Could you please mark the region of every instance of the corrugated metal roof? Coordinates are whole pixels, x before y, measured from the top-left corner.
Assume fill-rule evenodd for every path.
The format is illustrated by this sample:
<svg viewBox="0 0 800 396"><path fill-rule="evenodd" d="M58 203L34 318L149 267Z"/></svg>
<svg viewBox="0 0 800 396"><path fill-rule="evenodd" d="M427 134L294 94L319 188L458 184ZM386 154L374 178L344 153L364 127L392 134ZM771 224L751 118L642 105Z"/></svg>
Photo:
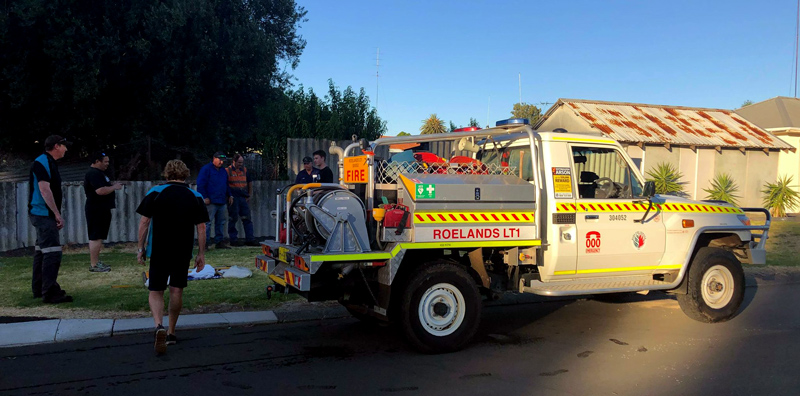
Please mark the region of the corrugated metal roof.
<svg viewBox="0 0 800 396"><path fill-rule="evenodd" d="M559 109L572 112L598 130L619 142L638 143L745 148L794 149L791 145L729 110L611 102L565 99L559 99L549 110L537 126L542 124L546 118Z"/></svg>

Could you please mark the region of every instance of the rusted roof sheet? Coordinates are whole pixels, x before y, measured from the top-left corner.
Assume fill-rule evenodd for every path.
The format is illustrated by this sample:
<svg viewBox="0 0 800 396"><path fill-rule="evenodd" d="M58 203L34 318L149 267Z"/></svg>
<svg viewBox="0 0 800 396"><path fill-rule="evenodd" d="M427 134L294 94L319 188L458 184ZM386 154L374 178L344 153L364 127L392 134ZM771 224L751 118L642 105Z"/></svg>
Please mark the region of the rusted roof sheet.
<svg viewBox="0 0 800 396"><path fill-rule="evenodd" d="M588 122L591 126L618 141L628 143L665 144L699 146L715 146L741 148L794 149L791 145L729 110L682 107L612 102L567 99L561 99L547 112L546 117L559 108L572 113Z"/></svg>

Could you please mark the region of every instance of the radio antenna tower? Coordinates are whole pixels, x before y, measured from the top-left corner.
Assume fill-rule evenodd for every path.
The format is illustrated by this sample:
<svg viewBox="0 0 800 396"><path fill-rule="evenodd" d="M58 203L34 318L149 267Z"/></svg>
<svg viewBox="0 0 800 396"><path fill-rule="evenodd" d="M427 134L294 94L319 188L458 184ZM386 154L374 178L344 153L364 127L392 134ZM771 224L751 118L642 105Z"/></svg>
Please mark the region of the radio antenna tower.
<svg viewBox="0 0 800 396"><path fill-rule="evenodd" d="M519 101L520 105L522 104L521 97L521 73L518 73L519 83Z"/></svg>
<svg viewBox="0 0 800 396"><path fill-rule="evenodd" d="M376 96L375 105L376 113L378 109L379 91L379 48L377 48L376 61Z"/></svg>

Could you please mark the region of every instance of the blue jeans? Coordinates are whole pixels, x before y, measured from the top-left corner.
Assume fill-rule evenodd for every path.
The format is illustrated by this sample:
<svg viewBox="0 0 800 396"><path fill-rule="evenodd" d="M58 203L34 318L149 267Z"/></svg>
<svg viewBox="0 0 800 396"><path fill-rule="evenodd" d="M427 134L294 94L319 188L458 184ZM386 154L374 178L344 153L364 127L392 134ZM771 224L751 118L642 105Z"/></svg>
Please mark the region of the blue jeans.
<svg viewBox="0 0 800 396"><path fill-rule="evenodd" d="M213 219L214 225L214 236L213 243L218 243L222 242L224 237L223 230L224 230L226 221L225 204L216 204L212 203L207 206L210 221L206 223L206 237L207 245L211 237L211 222Z"/></svg>
<svg viewBox="0 0 800 396"><path fill-rule="evenodd" d="M247 243L248 242L254 241L253 228L249 205L245 197L234 197L233 204L228 207L228 211L230 220L228 227L228 232L231 243L236 242L238 238L238 231L236 228L236 224L241 217Z"/></svg>

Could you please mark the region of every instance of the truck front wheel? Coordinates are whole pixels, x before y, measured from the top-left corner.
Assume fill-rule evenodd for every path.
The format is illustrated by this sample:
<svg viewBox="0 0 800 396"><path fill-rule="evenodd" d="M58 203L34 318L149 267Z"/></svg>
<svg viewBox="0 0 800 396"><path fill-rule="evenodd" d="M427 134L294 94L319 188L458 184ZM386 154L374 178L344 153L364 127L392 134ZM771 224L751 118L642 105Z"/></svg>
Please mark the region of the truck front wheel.
<svg viewBox="0 0 800 396"><path fill-rule="evenodd" d="M426 353L438 353L455 351L467 344L477 331L481 309L481 298L475 282L461 265L437 262L429 265L423 265L410 279L403 293L401 308L401 324L406 337L415 348Z"/></svg>
<svg viewBox="0 0 800 396"><path fill-rule="evenodd" d="M723 249L706 247L700 249L692 262L688 275L687 294L677 294L678 303L685 314L691 318L700 322L711 323L723 322L731 319L737 315L744 296L745 279L741 264L730 252Z"/></svg>

